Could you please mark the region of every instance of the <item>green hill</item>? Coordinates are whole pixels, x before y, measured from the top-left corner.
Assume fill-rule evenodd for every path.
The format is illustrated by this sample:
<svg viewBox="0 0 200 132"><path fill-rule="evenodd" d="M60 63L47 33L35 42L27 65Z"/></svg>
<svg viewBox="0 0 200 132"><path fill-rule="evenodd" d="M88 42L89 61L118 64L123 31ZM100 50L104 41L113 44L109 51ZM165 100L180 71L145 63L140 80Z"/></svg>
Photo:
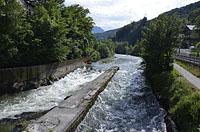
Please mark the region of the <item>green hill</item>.
<svg viewBox="0 0 200 132"><path fill-rule="evenodd" d="M187 19L189 24L191 24L194 20L197 15L200 15L200 1L198 2L196 2L180 8L176 8L171 10L171 11L166 12L160 15L166 15L170 16L174 15L182 19Z"/></svg>
<svg viewBox="0 0 200 132"><path fill-rule="evenodd" d="M144 29L145 25L149 23L150 21L154 21L152 20L154 19L147 21L147 18L143 18L143 19L137 22L133 22L121 28L105 32L98 34L95 35L97 39L101 39L114 38L112 39L118 42L123 42L125 41L132 45L133 45L139 40L142 38L142 30ZM164 13L159 16L166 15L170 16L174 15L182 19L185 19L187 24L193 24L194 20L196 17L196 16L200 14L200 0L199 2L193 3L189 5L179 8L174 9L170 11Z"/></svg>
<svg viewBox="0 0 200 132"><path fill-rule="evenodd" d="M121 28L116 32L116 36L115 36L114 40L118 42L123 42L125 41L129 43L129 44L133 44L137 42L137 40L139 40L142 36L142 31L147 23L148 22L146 17L143 18L143 19L137 22L132 22L132 23L125 26Z"/></svg>
<svg viewBox="0 0 200 132"><path fill-rule="evenodd" d="M106 31L102 33L96 33L95 36L97 40L105 40L109 38L114 38L116 34L116 33L118 30L119 29L116 29L112 30Z"/></svg>

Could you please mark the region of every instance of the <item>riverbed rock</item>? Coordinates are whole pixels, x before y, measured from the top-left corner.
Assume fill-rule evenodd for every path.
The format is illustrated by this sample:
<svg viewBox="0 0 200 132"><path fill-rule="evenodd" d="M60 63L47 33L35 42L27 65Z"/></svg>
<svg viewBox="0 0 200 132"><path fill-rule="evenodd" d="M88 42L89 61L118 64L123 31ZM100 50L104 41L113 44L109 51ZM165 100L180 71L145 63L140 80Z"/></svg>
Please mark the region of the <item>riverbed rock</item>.
<svg viewBox="0 0 200 132"><path fill-rule="evenodd" d="M51 131L56 132L73 132L79 124L84 118L87 113L94 103L100 93L104 90L107 85L119 68L120 67L113 67L103 73L98 77L96 79L81 86L82 88L71 96L59 104L59 105L37 120L28 125L27 130L30 132L47 132Z"/></svg>

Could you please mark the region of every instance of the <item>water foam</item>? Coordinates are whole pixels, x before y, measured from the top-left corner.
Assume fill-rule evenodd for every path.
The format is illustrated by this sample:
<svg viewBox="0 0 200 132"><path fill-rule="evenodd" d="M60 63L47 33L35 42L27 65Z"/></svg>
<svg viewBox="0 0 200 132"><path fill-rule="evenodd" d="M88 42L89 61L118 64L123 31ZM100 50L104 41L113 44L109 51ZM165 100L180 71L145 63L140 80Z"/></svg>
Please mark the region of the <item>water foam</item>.
<svg viewBox="0 0 200 132"><path fill-rule="evenodd" d="M143 75L143 69L141 64L142 58L125 55L116 55L115 58L111 58L110 60L102 61L107 63L102 63L101 61L92 65L97 69L101 69L102 70L107 69L112 66L119 66L120 69L115 75L105 90L101 93L96 102L89 112L86 117L81 123L75 132L85 132L89 131L100 132L151 132L149 131L158 132L166 132L166 126L164 122L164 112L161 110L159 105L149 86L145 84L145 79Z"/></svg>
<svg viewBox="0 0 200 132"><path fill-rule="evenodd" d="M80 68L70 73L66 76L53 84L53 85L41 87L33 90L27 91L13 95L9 95L1 97L0 100L0 119L7 118L16 118L13 116L21 114L25 112L36 112L46 110L48 110L55 106L57 106L64 98L82 87L79 86L85 83L93 80L99 76L102 72L92 70L88 70L88 69L84 67L85 68Z"/></svg>

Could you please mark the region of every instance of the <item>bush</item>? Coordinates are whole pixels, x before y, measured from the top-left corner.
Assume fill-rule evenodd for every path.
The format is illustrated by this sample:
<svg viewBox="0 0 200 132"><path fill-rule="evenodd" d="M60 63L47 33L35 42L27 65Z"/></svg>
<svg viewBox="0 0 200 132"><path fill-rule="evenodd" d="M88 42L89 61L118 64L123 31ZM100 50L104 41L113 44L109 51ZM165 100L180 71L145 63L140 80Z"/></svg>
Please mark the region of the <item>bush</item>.
<svg viewBox="0 0 200 132"><path fill-rule="evenodd" d="M171 72L162 72L164 73L154 75L151 80L152 87L154 91L159 98L163 107L164 107L171 113L172 117L172 118L175 122L178 128L181 132L198 132L198 130L200 123L200 95L199 91L196 90L194 86L189 83L186 79L181 76L175 70Z"/></svg>
<svg viewBox="0 0 200 132"><path fill-rule="evenodd" d="M115 52L118 54L130 54L130 51L131 49L133 47L126 42L124 43L117 43L116 45Z"/></svg>
<svg viewBox="0 0 200 132"><path fill-rule="evenodd" d="M198 128L200 124L200 97L199 93L194 93L192 94L187 96L183 96L179 102L175 106L171 111L173 114L174 115L173 118L177 125L177 127L181 130L179 131L192 132L198 132Z"/></svg>
<svg viewBox="0 0 200 132"><path fill-rule="evenodd" d="M99 52L98 51L94 51L91 55L92 56L90 56L92 61L95 61L93 62L100 60L101 57Z"/></svg>
<svg viewBox="0 0 200 132"><path fill-rule="evenodd" d="M113 56L115 53L115 45L112 40L107 40L103 41L98 41L96 44L96 48L95 48L100 54L101 58L105 58Z"/></svg>
<svg viewBox="0 0 200 132"><path fill-rule="evenodd" d="M108 47L106 46L108 45L102 44L98 47L98 51L100 54L101 58L106 58L110 56L110 51Z"/></svg>

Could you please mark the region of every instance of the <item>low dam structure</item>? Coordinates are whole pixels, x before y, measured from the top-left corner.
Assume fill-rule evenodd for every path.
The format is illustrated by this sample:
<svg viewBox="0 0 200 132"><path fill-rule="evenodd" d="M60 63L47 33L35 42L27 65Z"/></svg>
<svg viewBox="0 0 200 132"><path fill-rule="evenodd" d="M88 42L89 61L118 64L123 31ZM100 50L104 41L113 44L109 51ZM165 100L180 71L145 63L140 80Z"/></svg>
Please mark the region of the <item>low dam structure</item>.
<svg viewBox="0 0 200 132"><path fill-rule="evenodd" d="M22 91L24 91L37 88L40 86L44 86L49 85L53 82L63 77L67 74L73 71L78 68L84 66L88 61L89 63L89 58L84 58L82 59L68 60L62 63L54 63L50 64L33 66L25 67L10 68L0 69L0 95L2 95L8 93L14 93Z"/></svg>
<svg viewBox="0 0 200 132"><path fill-rule="evenodd" d="M99 94L104 90L108 83L114 75L119 69L119 67L113 67L107 70L94 80L85 84L81 86L82 88L67 99L62 102L61 103L46 114L37 120L32 123L32 124L28 125L27 130L30 132L47 132L51 131L62 132L70 132L74 131L79 124L84 118L87 113L94 103Z"/></svg>
<svg viewBox="0 0 200 132"><path fill-rule="evenodd" d="M166 113L159 104L149 85L145 81L143 60L139 57L117 54L113 57L109 58L92 63L89 67L82 67L75 70L59 80L48 86L40 86L39 88L12 94L7 94L0 97L0 131L5 132L10 132L18 130L20 131L39 132L55 132L68 131L72 132L105 131L130 132L128 131L167 132L165 120Z"/></svg>

